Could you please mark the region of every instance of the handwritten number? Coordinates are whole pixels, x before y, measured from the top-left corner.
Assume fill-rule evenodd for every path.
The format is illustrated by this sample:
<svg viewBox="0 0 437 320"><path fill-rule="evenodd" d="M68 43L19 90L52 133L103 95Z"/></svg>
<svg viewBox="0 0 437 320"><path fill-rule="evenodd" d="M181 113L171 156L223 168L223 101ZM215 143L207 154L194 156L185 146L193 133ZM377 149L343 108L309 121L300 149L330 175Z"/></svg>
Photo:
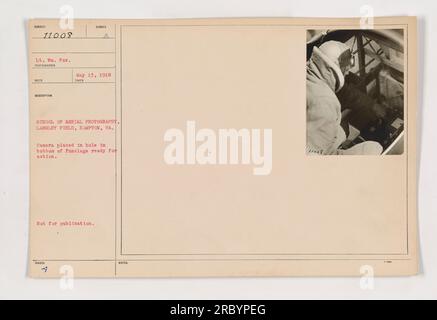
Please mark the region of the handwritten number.
<svg viewBox="0 0 437 320"><path fill-rule="evenodd" d="M71 38L73 33L71 32L58 33L46 32L43 36L44 39L57 39L59 38L64 39L68 38L67 39Z"/></svg>

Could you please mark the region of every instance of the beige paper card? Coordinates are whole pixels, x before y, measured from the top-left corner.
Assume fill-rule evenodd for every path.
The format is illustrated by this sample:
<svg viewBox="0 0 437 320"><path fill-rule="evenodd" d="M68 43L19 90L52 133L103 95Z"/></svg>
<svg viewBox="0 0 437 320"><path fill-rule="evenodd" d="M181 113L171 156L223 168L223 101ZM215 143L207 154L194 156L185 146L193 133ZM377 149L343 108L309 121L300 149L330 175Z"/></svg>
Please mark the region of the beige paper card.
<svg viewBox="0 0 437 320"><path fill-rule="evenodd" d="M293 18L162 20L29 20L29 66L31 191L29 275L33 277L163 277L250 276L308 276L413 275L418 273L416 197L416 103L417 93L416 18L376 18L373 25L363 25L359 19L297 19Z"/></svg>

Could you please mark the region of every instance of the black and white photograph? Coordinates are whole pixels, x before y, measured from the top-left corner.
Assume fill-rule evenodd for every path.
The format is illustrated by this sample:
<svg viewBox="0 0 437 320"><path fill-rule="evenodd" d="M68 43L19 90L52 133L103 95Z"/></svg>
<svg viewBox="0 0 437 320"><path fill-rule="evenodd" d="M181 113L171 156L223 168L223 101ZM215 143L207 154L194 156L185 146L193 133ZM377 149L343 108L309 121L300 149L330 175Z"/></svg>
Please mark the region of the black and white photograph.
<svg viewBox="0 0 437 320"><path fill-rule="evenodd" d="M404 85L404 29L364 29L362 30L307 30L306 109L306 120L307 140L306 149L307 155L398 155L404 152Z"/></svg>

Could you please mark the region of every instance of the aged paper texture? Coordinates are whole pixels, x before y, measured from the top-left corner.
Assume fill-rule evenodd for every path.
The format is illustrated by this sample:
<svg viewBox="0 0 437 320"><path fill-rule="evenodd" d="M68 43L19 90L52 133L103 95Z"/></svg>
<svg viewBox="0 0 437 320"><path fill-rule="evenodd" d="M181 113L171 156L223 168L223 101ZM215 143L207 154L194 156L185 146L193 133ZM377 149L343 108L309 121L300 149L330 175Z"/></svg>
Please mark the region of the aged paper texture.
<svg viewBox="0 0 437 320"><path fill-rule="evenodd" d="M416 200L416 62L416 19L412 17L377 18L371 28L363 28L359 19L311 19L281 18L146 20L75 20L73 28L62 27L58 20L31 19L28 24L29 60L31 195L29 275L33 277L60 277L70 272L76 277L197 277L220 276L360 276L367 273L383 276L415 275L418 262Z"/></svg>

